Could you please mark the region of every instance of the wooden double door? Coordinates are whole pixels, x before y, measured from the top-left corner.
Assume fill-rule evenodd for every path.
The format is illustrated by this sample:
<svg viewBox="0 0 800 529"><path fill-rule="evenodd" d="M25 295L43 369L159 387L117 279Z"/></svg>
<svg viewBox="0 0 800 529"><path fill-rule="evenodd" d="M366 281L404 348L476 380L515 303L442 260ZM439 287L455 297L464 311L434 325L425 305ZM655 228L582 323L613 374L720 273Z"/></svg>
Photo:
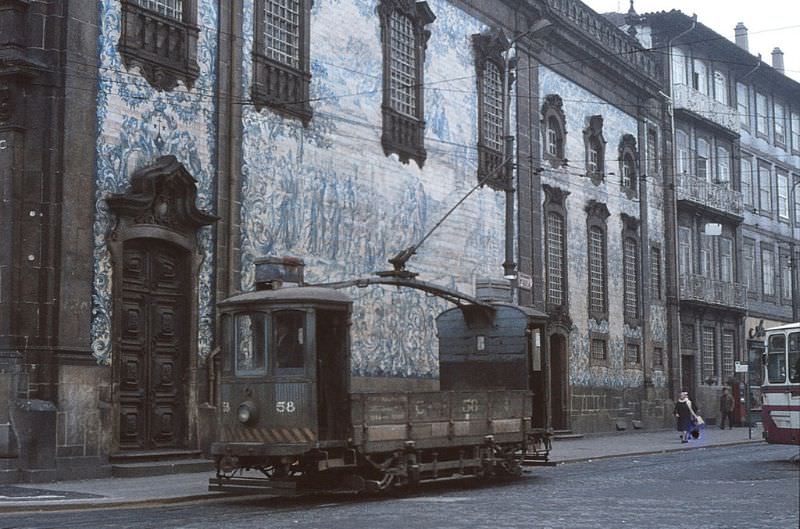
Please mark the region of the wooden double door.
<svg viewBox="0 0 800 529"><path fill-rule="evenodd" d="M116 304L118 310L116 335L119 356L113 360L118 363L117 375L119 402L118 442L120 451L185 448L187 427L186 388L188 377L190 282L187 252L180 247L153 239L135 239L124 243L121 284L121 302Z"/></svg>

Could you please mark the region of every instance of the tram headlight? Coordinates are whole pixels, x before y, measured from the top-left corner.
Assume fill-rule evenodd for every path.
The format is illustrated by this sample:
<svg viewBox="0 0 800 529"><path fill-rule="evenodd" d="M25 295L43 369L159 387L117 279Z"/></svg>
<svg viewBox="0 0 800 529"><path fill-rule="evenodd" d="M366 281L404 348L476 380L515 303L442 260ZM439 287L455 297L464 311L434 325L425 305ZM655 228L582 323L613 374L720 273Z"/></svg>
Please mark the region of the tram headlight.
<svg viewBox="0 0 800 529"><path fill-rule="evenodd" d="M237 410L237 416L239 421L244 424L255 422L257 415L257 409L254 403L250 401L247 401L240 404Z"/></svg>

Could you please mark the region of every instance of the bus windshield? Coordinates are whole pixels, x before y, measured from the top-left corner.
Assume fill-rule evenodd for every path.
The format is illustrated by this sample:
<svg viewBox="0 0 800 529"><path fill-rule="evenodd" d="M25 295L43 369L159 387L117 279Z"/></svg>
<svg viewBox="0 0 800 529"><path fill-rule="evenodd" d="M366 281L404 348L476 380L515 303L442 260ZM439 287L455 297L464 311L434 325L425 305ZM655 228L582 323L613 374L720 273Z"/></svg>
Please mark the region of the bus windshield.
<svg viewBox="0 0 800 529"><path fill-rule="evenodd" d="M767 375L769 383L785 383L786 373L786 337L782 334L777 334L769 337L767 355Z"/></svg>

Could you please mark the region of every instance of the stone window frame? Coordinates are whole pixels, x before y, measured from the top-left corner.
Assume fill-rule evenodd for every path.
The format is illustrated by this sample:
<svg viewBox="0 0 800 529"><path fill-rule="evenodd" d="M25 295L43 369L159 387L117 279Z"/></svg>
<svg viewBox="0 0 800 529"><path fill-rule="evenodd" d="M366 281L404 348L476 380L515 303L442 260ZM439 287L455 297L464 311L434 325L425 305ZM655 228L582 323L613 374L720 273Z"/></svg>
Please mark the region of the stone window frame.
<svg viewBox="0 0 800 529"><path fill-rule="evenodd" d="M407 164L412 158L421 169L427 156L424 144L425 121L424 116L424 75L425 55L431 32L425 27L436 19L426 1L417 2L406 0L380 0L377 10L380 21L380 30L383 59L383 68L382 129L381 142L385 155L397 154L402 163ZM395 12L408 18L412 24L414 36L415 69L414 76L416 81L414 89L415 111L413 116L407 115L394 108L391 95L392 61L393 54L392 47L391 18Z"/></svg>
<svg viewBox="0 0 800 529"><path fill-rule="evenodd" d="M639 155L636 146L636 138L631 134L624 134L621 139L618 149L620 178L620 185L625 195L629 199L633 199L637 196L638 190L638 183L639 167L638 169Z"/></svg>
<svg viewBox="0 0 800 529"><path fill-rule="evenodd" d="M586 232L587 236L587 256L589 269L591 269L592 247L590 240L592 229L596 228L600 230L602 234L602 294L603 298L602 303L602 310L597 310L593 307L592 298L592 287L591 272L587 284L587 296L589 317L599 322L608 319L608 241L607 220L610 214L606 205L591 199L585 209L587 216L586 220L587 224Z"/></svg>
<svg viewBox="0 0 800 529"><path fill-rule="evenodd" d="M310 83L312 77L310 67L310 23L313 0L298 0L298 48L297 67L269 56L266 40L267 22L265 15L267 0L255 0L253 28L254 37L252 54L253 68L253 77L251 91L252 101L258 111L268 108L283 116L299 119L305 127L311 120L313 112L310 103Z"/></svg>
<svg viewBox="0 0 800 529"><path fill-rule="evenodd" d="M743 237L742 242L742 250L743 282L747 288L748 297L752 299L758 299L761 288L759 284L758 277L759 266L757 251L757 243L755 239ZM748 249L752 249L751 260Z"/></svg>
<svg viewBox="0 0 800 529"><path fill-rule="evenodd" d="M565 154L566 150L566 139L567 135L566 122L566 117L563 108L563 100L558 94L547 94L541 108L541 123L543 154L543 159L549 163L553 168L557 168L566 166L568 161ZM550 143L549 136L551 129L555 136L554 149L556 153L550 153Z"/></svg>
<svg viewBox="0 0 800 529"><path fill-rule="evenodd" d="M475 62L476 76L476 85L478 101L477 117L478 139L477 147L478 153L478 164L477 175L478 181L486 184L494 190L505 190L512 184L507 172L499 168L505 157L504 140L507 105L503 100L504 94L503 80L505 73L505 63L503 55L510 48L510 43L501 30L494 28L478 34L473 34L471 38ZM489 65L495 66L499 75L500 85L500 94L499 145L492 145L487 136L488 112L486 74ZM508 72L508 90L512 86L514 79L512 72Z"/></svg>
<svg viewBox="0 0 800 529"><path fill-rule="evenodd" d="M590 332L589 337L589 364L593 366L604 366L606 367L610 366L609 343L609 335L604 333L596 332ZM596 358L593 353L593 345L597 342L602 342L604 358Z"/></svg>
<svg viewBox="0 0 800 529"><path fill-rule="evenodd" d="M735 376L735 360L737 348L737 332L735 328L730 328L724 326L721 331L720 338L720 357L722 378L721 382L724 383L731 378ZM728 350L726 346L726 338L730 337L731 346Z"/></svg>
<svg viewBox="0 0 800 529"><path fill-rule="evenodd" d="M585 158L586 176L591 180L594 185L599 185L605 178L605 157L606 141L603 135L603 117L600 115L594 115L589 117L587 126L583 131L585 150ZM593 172L591 169L592 162L591 157L593 149L597 151L597 159L594 164L596 168Z"/></svg>
<svg viewBox="0 0 800 529"><path fill-rule="evenodd" d="M717 329L715 325L705 323L701 325L700 334L701 381L710 385L714 385L718 380L719 374L719 370L718 366L720 342ZM711 337L710 344L707 338Z"/></svg>
<svg viewBox="0 0 800 529"><path fill-rule="evenodd" d="M642 277L640 252L641 244L639 228L640 223L638 219L623 213L621 214L622 226L622 230L621 239L622 243L623 299L623 310L624 322L631 327L638 327L641 323L641 308L642 302L640 293L641 277ZM626 273L626 254L625 245L627 241L632 241L634 245L634 271L633 284L629 285L628 279ZM635 314L631 314L628 304L630 294L634 296L634 300ZM632 286L633 292L628 291Z"/></svg>
<svg viewBox="0 0 800 529"><path fill-rule="evenodd" d="M625 338L623 348L623 363L626 369L642 368L642 358L641 341L637 338ZM629 347L636 347L636 356L635 360L631 361L628 354Z"/></svg>
<svg viewBox="0 0 800 529"><path fill-rule="evenodd" d="M548 314L569 314L569 308L568 253L567 236L568 218L566 204L566 200L570 192L543 183L544 199L543 212L545 223L544 229L545 237L545 248L544 257L545 263L546 303ZM549 294L550 282L550 273L549 228L548 220L551 214L559 215L563 221L564 231L561 248L563 258L562 271L562 300L560 304L551 303Z"/></svg>
<svg viewBox="0 0 800 529"><path fill-rule="evenodd" d="M176 88L179 81L183 82L190 91L200 73L197 58L198 41L200 29L197 22L198 0L183 0L183 14L180 20L142 6L135 0L121 0L121 27L118 50L126 68L139 67L142 75L149 84L160 91L170 91Z"/></svg>

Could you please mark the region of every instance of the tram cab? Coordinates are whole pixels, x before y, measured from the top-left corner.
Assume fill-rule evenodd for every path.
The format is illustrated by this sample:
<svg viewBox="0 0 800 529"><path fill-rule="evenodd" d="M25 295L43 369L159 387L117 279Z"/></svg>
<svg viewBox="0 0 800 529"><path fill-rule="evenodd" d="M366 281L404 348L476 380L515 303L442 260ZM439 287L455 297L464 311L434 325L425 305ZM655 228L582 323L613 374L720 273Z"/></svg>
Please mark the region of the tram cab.
<svg viewBox="0 0 800 529"><path fill-rule="evenodd" d="M256 263L256 291L239 294L220 303L224 354L220 385L220 438L212 447L212 455L238 458L282 456L345 443L349 421L349 328L351 301L343 292L327 288L303 286L302 261L288 258L268 258Z"/></svg>

